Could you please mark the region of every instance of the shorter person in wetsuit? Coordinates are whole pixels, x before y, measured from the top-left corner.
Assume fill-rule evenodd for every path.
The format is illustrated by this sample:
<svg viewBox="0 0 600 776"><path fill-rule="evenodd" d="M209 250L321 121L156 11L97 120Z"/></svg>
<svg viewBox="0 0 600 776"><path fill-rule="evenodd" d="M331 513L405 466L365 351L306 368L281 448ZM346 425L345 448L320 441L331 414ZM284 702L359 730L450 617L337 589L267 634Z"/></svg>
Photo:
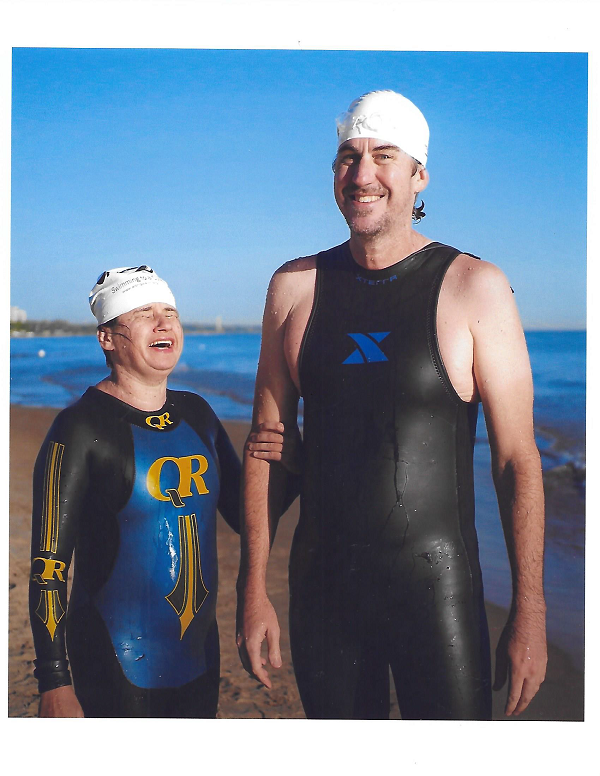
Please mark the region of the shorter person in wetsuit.
<svg viewBox="0 0 600 776"><path fill-rule="evenodd" d="M58 414L41 448L34 470L30 614L36 652L35 673L41 694L40 717L216 717L219 688L219 642L216 618L217 575L216 510L239 533L240 463L225 430L206 401L194 393L167 390L167 379L181 356L183 333L172 292L150 267L116 268L103 273L90 293L90 307L98 322L98 339L112 373L74 403ZM258 434L257 445L265 459L281 459L282 427L264 428ZM66 582L74 550L76 561L68 607ZM68 667L68 652L74 689Z"/></svg>

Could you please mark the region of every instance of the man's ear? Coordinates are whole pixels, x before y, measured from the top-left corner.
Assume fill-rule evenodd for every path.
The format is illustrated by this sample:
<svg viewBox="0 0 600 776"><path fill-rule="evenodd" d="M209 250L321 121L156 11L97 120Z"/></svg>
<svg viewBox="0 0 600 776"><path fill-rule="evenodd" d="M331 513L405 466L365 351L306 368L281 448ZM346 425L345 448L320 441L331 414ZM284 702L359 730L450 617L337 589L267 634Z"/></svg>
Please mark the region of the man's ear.
<svg viewBox="0 0 600 776"><path fill-rule="evenodd" d="M420 165L415 174L416 181L415 182L415 192L422 192L427 186L429 182L429 175L427 169L421 166Z"/></svg>
<svg viewBox="0 0 600 776"><path fill-rule="evenodd" d="M97 335L98 341L100 345L104 351L111 351L115 349L113 341L113 335L112 331L108 328L101 326L97 330Z"/></svg>

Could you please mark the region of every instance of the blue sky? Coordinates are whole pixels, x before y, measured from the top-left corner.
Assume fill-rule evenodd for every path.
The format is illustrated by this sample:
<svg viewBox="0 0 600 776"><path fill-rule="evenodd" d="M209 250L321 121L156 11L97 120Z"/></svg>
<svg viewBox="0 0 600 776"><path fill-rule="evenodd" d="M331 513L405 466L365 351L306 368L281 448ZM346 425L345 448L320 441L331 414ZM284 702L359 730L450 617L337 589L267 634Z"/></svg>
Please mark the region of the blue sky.
<svg viewBox="0 0 600 776"><path fill-rule="evenodd" d="M115 266L149 263L171 284L184 321L260 322L269 276L284 261L321 250L347 239L347 228L333 201L330 164L335 152L335 119L357 95L376 88L393 88L415 101L430 124L429 186L424 195L427 216L419 229L426 235L497 263L510 278L526 328L583 328L585 319L587 127L587 54L563 53L15 48L13 52L12 121L12 304L25 308L30 318L57 318L93 322L86 303L89 290L100 271Z"/></svg>

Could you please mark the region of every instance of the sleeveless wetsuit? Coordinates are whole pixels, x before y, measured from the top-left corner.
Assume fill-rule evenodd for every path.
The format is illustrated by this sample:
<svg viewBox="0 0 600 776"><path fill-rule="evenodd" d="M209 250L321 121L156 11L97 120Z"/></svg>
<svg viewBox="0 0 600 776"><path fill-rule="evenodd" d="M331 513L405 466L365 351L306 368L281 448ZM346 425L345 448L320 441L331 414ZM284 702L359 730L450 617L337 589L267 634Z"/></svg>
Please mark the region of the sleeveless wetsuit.
<svg viewBox="0 0 600 776"><path fill-rule="evenodd" d="M35 672L41 692L71 683L65 652L65 632L75 691L86 716L117 717L216 717L219 677L219 642L215 615L217 591L216 508L238 533L240 463L224 429L207 403L195 393L168 391L165 405L154 414L140 411L93 387L77 402L58 415L42 447L35 466L30 611L37 658ZM67 612L66 581L74 549L75 569Z"/></svg>
<svg viewBox="0 0 600 776"><path fill-rule="evenodd" d="M463 402L454 391L441 360L436 334L437 300L444 273L460 251L434 242L389 268L369 271L355 264L347 243L318 255L315 299L300 353L300 378L304 403L304 467L300 516L290 559L290 630L293 661L301 697L308 718L387 718L389 714L389 671L391 667L403 719L491 719L490 655L474 519L473 448L478 405Z"/></svg>

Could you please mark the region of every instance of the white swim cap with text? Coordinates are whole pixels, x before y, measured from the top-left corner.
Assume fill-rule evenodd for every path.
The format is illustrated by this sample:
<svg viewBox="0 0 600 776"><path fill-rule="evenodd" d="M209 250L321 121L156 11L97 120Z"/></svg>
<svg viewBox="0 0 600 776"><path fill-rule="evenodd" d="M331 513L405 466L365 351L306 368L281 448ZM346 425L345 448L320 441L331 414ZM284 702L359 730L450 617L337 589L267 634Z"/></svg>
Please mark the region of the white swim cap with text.
<svg viewBox="0 0 600 776"><path fill-rule="evenodd" d="M91 310L100 325L105 323L123 314L142 306L153 303L163 303L175 307L175 300L166 282L158 277L154 271L145 264L138 267L124 267L112 269L104 272L98 279L89 295L89 302Z"/></svg>
<svg viewBox="0 0 600 776"><path fill-rule="evenodd" d="M427 162L429 135L429 127L421 111L409 100L400 94L390 90L368 92L350 104L347 112L337 118L338 147L347 140L361 137L378 139L392 143L425 166Z"/></svg>

